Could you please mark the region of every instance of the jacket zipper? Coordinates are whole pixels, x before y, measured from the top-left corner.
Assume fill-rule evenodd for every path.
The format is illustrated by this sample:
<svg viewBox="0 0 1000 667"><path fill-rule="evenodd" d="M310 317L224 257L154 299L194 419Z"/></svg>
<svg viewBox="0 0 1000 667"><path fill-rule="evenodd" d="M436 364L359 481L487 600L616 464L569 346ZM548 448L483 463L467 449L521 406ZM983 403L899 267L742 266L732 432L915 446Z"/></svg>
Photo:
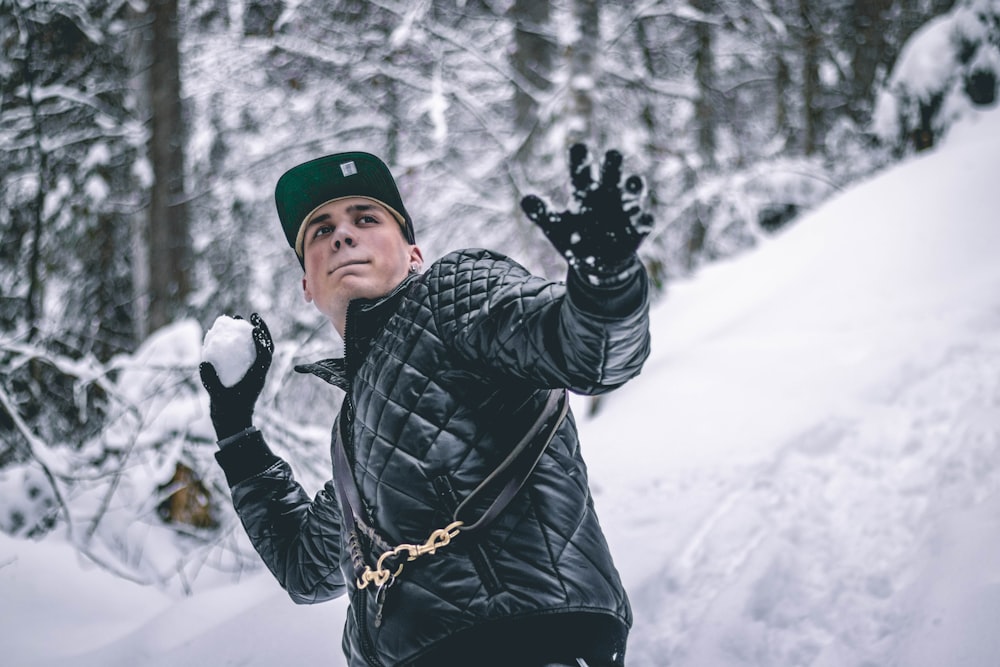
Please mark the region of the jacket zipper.
<svg viewBox="0 0 1000 667"><path fill-rule="evenodd" d="M379 659L372 639L368 629L367 620L367 591L355 589L355 621L359 631L362 656L367 664L373 667L383 667L383 663Z"/></svg>

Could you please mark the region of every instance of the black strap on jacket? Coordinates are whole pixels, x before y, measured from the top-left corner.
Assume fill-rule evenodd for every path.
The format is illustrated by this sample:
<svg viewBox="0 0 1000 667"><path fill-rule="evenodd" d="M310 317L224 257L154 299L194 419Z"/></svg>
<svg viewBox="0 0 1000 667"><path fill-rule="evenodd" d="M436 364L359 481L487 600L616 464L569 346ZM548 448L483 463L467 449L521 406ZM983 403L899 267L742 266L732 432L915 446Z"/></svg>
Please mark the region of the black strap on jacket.
<svg viewBox="0 0 1000 667"><path fill-rule="evenodd" d="M481 532L495 520L521 489L536 466L568 411L569 405L568 392L564 389L549 391L543 408L528 430L501 463L455 509L452 521L463 521L460 532L467 533ZM364 553L358 540L359 531L369 539L375 549L384 552L393 549L378 533L367 518L359 491L348 461L344 445L344 421L341 417L334 444L334 475L353 566L358 577L365 569ZM483 494L497 489L494 499L477 519L463 517L474 500Z"/></svg>
<svg viewBox="0 0 1000 667"><path fill-rule="evenodd" d="M567 390L549 390L543 409L529 429L508 455L487 478L476 487L457 507L453 516L454 521L464 521L460 531L467 533L480 531L491 524L522 488L555 434L569 407ZM475 520L462 518L467 508L478 496L496 488L500 488L490 506Z"/></svg>

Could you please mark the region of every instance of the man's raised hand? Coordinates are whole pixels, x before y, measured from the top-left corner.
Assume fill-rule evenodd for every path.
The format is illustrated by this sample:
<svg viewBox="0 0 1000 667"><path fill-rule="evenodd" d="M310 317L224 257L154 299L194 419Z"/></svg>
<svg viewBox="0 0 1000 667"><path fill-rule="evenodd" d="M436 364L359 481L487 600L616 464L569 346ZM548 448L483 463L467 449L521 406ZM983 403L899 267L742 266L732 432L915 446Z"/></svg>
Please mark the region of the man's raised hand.
<svg viewBox="0 0 1000 667"><path fill-rule="evenodd" d="M534 195L523 197L521 205L528 218L538 225L552 244L566 259L570 266L593 284L604 285L617 283L637 265L636 250L652 229L653 221L650 215L641 211L639 205L644 185L640 177L632 174L622 182L622 154L616 150L607 151L600 169L600 178L595 183L587 146L575 143L569 150L569 165L575 209L552 213L540 198Z"/></svg>

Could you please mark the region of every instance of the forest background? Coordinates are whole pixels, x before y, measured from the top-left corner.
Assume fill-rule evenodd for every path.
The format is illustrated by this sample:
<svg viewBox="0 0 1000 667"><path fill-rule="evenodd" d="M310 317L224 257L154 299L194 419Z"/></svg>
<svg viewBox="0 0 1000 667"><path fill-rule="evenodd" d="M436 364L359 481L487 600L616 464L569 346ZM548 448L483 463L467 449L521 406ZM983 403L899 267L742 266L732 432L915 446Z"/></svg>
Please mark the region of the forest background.
<svg viewBox="0 0 1000 667"><path fill-rule="evenodd" d="M275 447L291 451L312 483L328 474L326 443L336 402L290 371L296 361L330 355L335 332L299 297L301 272L278 227L272 196L277 176L298 162L341 150L365 150L383 156L396 176L427 260L469 245L496 248L550 278L561 278L565 265L520 212L518 200L530 192L563 203L567 147L576 141L624 151L627 171L644 175L656 229L641 250L659 298L669 298L671 282L767 240L816 204L909 153L930 147L966 109L995 104L1000 63L1000 3L996 0L682 0L536 2L531 0L291 0L0 0L0 431L0 531L34 539L60 530L89 558L128 580L184 589L206 569L232 573L258 564L239 539L225 484L213 461L214 439L193 360L170 355L170 337L198 339L218 314L263 313L278 343L274 367L257 413ZM176 551L144 549L152 530L177 539Z"/></svg>

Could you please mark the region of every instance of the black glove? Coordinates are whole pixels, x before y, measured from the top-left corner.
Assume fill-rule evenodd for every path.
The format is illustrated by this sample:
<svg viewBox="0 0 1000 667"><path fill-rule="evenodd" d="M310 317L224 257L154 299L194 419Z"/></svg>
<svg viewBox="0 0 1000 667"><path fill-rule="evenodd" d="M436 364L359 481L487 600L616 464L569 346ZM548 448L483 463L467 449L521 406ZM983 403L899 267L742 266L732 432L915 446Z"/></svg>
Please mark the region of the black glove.
<svg viewBox="0 0 1000 667"><path fill-rule="evenodd" d="M242 379L231 387L224 386L220 380L214 366L208 362L202 362L199 367L202 383L210 397L210 416L219 441L238 433L252 426L252 417L255 403L263 388L266 375L271 363L274 346L267 326L257 313L250 315L250 322L254 327L252 332L256 354L256 358Z"/></svg>
<svg viewBox="0 0 1000 667"><path fill-rule="evenodd" d="M620 186L622 154L615 150L607 150L601 169L599 183L594 182L586 145L576 144L570 148L569 162L573 196L577 203L577 211L550 212L539 196L531 195L522 198L521 206L528 217L539 226L551 243L567 260L569 265L593 284L604 285L617 283L622 273L632 266L637 248L652 229L653 220L649 214L641 212L638 203L644 186L641 177L632 175Z"/></svg>

